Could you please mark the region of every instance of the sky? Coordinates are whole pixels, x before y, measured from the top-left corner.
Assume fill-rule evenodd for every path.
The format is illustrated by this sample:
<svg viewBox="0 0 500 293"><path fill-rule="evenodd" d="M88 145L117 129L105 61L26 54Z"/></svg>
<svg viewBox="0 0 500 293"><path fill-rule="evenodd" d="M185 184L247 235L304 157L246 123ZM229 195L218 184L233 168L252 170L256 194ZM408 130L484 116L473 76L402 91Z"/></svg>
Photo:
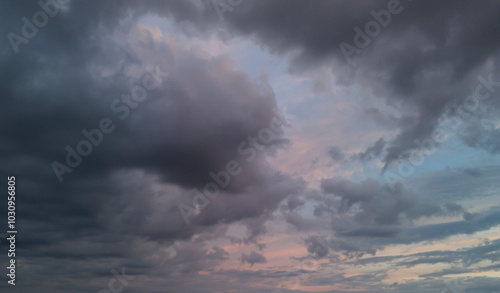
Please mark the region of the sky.
<svg viewBox="0 0 500 293"><path fill-rule="evenodd" d="M500 292L500 1L366 1L230 0L136 1L58 0L19 1L0 0L0 168L2 187L0 261L5 268L15 259L15 279L5 269L0 287L1 292L287 293L326 292L345 293ZM9 256L8 187L8 177L15 176L15 257Z"/></svg>

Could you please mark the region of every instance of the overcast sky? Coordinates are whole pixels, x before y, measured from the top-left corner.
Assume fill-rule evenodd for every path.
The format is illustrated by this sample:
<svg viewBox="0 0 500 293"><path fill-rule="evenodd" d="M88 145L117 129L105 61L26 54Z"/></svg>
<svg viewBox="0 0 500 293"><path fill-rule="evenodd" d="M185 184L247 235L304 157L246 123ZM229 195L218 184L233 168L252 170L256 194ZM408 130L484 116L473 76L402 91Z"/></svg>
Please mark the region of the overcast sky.
<svg viewBox="0 0 500 293"><path fill-rule="evenodd" d="M487 293L500 292L500 1L310 1L272 0L86 1L70 0L4 1L0 1L0 163L2 191L7 189L6 175L15 175L17 184L16 286L11 286L4 272L0 288L4 292L280 293L301 292ZM7 216L1 223L1 264L8 265ZM6 215L7 199L0 201L1 215Z"/></svg>

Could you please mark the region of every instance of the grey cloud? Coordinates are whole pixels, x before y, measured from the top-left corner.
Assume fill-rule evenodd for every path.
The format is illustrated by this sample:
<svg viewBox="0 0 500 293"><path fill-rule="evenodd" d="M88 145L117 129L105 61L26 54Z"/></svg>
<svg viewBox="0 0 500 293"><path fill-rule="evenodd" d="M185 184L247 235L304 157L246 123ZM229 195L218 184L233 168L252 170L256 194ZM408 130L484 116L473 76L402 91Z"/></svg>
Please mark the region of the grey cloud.
<svg viewBox="0 0 500 293"><path fill-rule="evenodd" d="M386 141L382 138L381 138L375 142L372 146L368 147L365 151L361 153L357 153L351 156L351 159L358 160L365 162L380 156L383 150L386 145Z"/></svg>
<svg viewBox="0 0 500 293"><path fill-rule="evenodd" d="M359 211L355 213L353 220L361 224L374 225L388 225L399 224L403 217L410 220L417 219L426 216L428 217L441 212L440 206L418 202L415 195L401 187L395 192L391 192L388 187L373 180L367 180L360 183L352 182L348 180L336 179L323 179L321 185L323 192L336 196L340 198L340 205L337 210L342 213L347 213L354 205L359 206Z"/></svg>
<svg viewBox="0 0 500 293"><path fill-rule="evenodd" d="M330 147L328 151L328 155L334 160L332 161L338 162L343 160L345 156L341 150L337 147L333 146L331 147Z"/></svg>
<svg viewBox="0 0 500 293"><path fill-rule="evenodd" d="M402 12L391 16L391 23L382 29L381 34L371 39L368 47L363 49L360 55L351 56L357 62L357 70L352 80L374 90L374 97L399 110L401 115L397 122L400 132L388 145L384 162L389 165L396 160L408 156L408 152L418 149L414 141L429 138L444 117L448 105L462 101L475 88L477 75L490 73L483 67L488 59L498 62L500 42L491 36L498 34L498 20L496 16L500 7L497 2L482 4L463 2L458 3L444 2L437 3L428 1L413 2L401 1ZM362 28L374 17L369 12L386 9L387 2L379 1L364 5L347 1L317 1L310 3L283 1L253 1L240 6L225 16L228 29L237 34L245 36L253 36L271 52L291 57L290 71L298 74L327 62L337 69L333 72L341 77L348 74L343 54L339 46L344 41L352 44L355 34L354 27ZM215 25L211 17L193 19L192 24L200 29ZM285 15L294 15L294 21L290 21ZM205 15L209 15L211 7L206 7ZM474 15L483 15L479 19ZM471 42L478 46L470 46ZM492 152L496 149L486 149Z"/></svg>
<svg viewBox="0 0 500 293"><path fill-rule="evenodd" d="M250 266L252 266L256 263L266 263L267 261L265 257L261 254L255 251L251 251L250 254L248 254L242 253L241 258L241 263L245 263L246 262L250 264Z"/></svg>
<svg viewBox="0 0 500 293"><path fill-rule="evenodd" d="M376 253L376 249L370 245L364 245L364 243L351 241L347 241L343 239L338 237L334 239L329 239L322 236L316 236L311 236L305 239L304 242L306 244L308 252L313 256L317 258L323 258L327 256L332 252L336 253L340 253L350 259L363 257L365 254L369 254L373 255Z"/></svg>
<svg viewBox="0 0 500 293"><path fill-rule="evenodd" d="M291 196L288 198L287 205L288 209L291 211L292 211L304 205L305 201L297 196Z"/></svg>
<svg viewBox="0 0 500 293"><path fill-rule="evenodd" d="M41 8L33 1L2 1L0 12L0 112L2 173L19 175L19 223L23 237L18 246L20 275L24 278L18 292L65 292L75 284L83 288L79 292L95 292L105 288L111 268L124 266L138 278L126 289L145 292L164 292L166 284L174 292L230 291L229 283L215 282L198 272L211 270L229 257L227 251L217 246L207 249L206 242L224 236L229 223L241 223L250 231L241 242L264 248L261 238L267 231L265 224L279 207L285 221L302 231L332 230L338 238L328 249L353 259L375 252L386 245L418 243L487 230L500 224L498 208L475 214L453 201L490 196L497 185L498 169L490 168L459 170L457 174L431 174L424 187L415 191L399 186L395 193L389 193L386 186L371 180L360 182L327 178L321 182L322 193L306 190L307 182L271 169L266 159L289 142L283 132L250 162L236 150L239 144L269 125L277 99L265 75L255 80L237 69L228 56L203 57L181 44L155 42L150 35L128 44L136 22L146 15L164 16L178 24L175 33L202 39L226 29L236 36L249 37L273 54L290 58L289 73L300 75L326 63L340 82L351 82L367 89L371 96L399 114L394 116L380 110L366 109L371 118L398 134L392 141L380 140L356 157L363 161L383 155L387 166L416 149L415 139L428 139L443 120L450 104L459 103L475 89L478 75L493 74L493 80L500 80L496 69L498 62L499 3L403 2L404 10L356 59L358 66L350 81L339 43L352 41L355 28L371 20L370 10L385 9L386 1L361 4L353 1L246 1L227 15L222 25L210 1L72 1L14 53L6 35L10 32L21 34L22 17L30 17ZM64 161L66 144L74 147L83 137L80 131L96 128L101 118L110 116L117 127L60 185L49 165L55 160ZM192 205L193 191L213 179L207 173L222 171L229 160L240 160L243 171L186 226L177 208L180 201ZM476 113L456 130L459 138L469 146L498 154L498 129L481 123L481 118L497 117L499 106L497 93L485 104L489 109L484 113ZM169 74L123 122L110 108L111 103L138 83L148 65L157 65ZM477 264L480 258L498 262L496 241L445 258L422 254L401 262L402 266L462 259L465 265ZM399 292L421 292L421 288L437 291L444 289L442 282L425 279L397 285ZM473 278L466 282L472 292L497 292L499 280L491 278ZM463 215L463 221L416 226L412 222L423 217ZM383 274L334 279L351 284L370 284L385 278ZM251 264L267 262L261 253L242 254L241 262ZM299 213L306 198L317 203L310 218ZM177 254L162 265L166 247L175 247ZM313 90L324 91L331 87L322 78ZM330 154L334 160L344 160L344 154L335 148ZM312 278L308 285L329 284L327 279ZM242 291L269 292L269 288L242 287ZM369 292L387 292L381 284ZM255 272L257 281L269 272ZM329 255L311 250L318 258ZM277 279L282 271L269 271ZM6 210L6 202L1 201L0 208ZM313 241L305 242L310 251Z"/></svg>
<svg viewBox="0 0 500 293"><path fill-rule="evenodd" d="M470 235L480 231L485 231L494 227L499 224L497 208L493 207L481 214L468 212L464 207L440 193L421 194L425 190L420 190L417 194L398 185L394 192L389 191L388 187L372 180L363 181L358 183L343 179L323 179L321 186L324 193L333 195L333 197L317 198L318 204L315 209L315 215L321 219L330 219L332 228L335 234L328 241L337 245L330 244L331 252L345 254L350 257L358 257L364 253L373 253L386 245L393 244L407 244L446 239L450 236L464 234ZM461 215L463 220L437 224L413 225L414 221L423 217L451 217ZM302 217L295 217L293 222L295 227L300 227L311 220ZM489 179L484 170L484 182L494 182L493 177ZM308 240L307 245L309 252L314 248L314 243Z"/></svg>
<svg viewBox="0 0 500 293"><path fill-rule="evenodd" d="M134 34L134 24L146 9L142 4L90 1L86 2L70 1L67 9L55 17L15 54L6 38L1 42L0 78L2 139L1 146L2 173L18 175L19 198L17 203L22 216L18 220L25 234L18 247L21 263L27 263L23 272L26 282L17 290L66 292L70 286L50 285L40 269L45 262L53 275L58 275L65 280L82 280L92 278L78 271L76 267L93 269L106 284L110 268L126 265L135 274L154 273L161 260L161 250L179 241L187 241L194 235L222 236L224 225L238 221L248 224L250 231L248 241L256 242L258 237L266 232L264 223L287 196L300 193L305 187L305 181L275 171L266 163L266 158L287 142L283 133L279 133L276 140L249 162L249 157L238 153L238 145L270 124L276 104L274 93L264 75L256 82L237 69L228 57L204 58L178 44L177 49L168 43L156 43L149 39L127 44L121 41ZM64 162L66 144L74 147L83 137L82 130L96 128L103 117L109 117L117 128L71 173L64 175L64 181L59 183L51 167L53 160ZM208 173L223 171L230 160L239 160L243 170L189 225L185 225L177 207L180 202L192 204L193 190L213 180ZM113 101L139 84L149 65L170 73L134 110L123 121L109 108ZM199 243L189 243L177 249L177 255L170 264L184 274L210 268L227 257L227 252L215 247L207 252ZM6 36L9 31L19 32L22 26L21 17L33 15L39 8L36 2L2 2L0 34ZM171 3L164 4L187 12L193 3L179 4ZM74 262L75 269L68 270L70 260ZM104 288L93 287L88 289L94 292ZM6 210L6 201L0 207Z"/></svg>

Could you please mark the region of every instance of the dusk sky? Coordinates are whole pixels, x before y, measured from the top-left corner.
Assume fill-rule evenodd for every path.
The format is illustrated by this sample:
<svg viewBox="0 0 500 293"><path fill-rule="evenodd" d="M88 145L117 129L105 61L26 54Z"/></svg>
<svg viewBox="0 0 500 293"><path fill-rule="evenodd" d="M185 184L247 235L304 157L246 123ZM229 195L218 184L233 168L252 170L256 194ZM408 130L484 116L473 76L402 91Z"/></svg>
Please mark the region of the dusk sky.
<svg viewBox="0 0 500 293"><path fill-rule="evenodd" d="M500 285L500 1L427 1L409 0L353 1L243 0L113 1L54 0L24 1L0 0L0 170L2 186L0 244L3 273L0 292L195 293L304 293L308 292L357 293L499 293ZM15 285L9 284L9 250L7 176L15 176L16 192Z"/></svg>

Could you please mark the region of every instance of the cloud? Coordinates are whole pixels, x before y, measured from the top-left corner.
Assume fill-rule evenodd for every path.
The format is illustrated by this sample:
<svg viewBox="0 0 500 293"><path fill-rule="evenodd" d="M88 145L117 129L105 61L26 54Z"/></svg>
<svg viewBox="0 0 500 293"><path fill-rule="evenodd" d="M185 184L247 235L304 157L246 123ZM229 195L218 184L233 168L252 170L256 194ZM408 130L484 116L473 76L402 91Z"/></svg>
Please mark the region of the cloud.
<svg viewBox="0 0 500 293"><path fill-rule="evenodd" d="M250 266L252 266L256 263L266 263L267 261L265 257L261 254L255 251L251 251L250 254L248 254L242 253L241 258L241 263L245 263L246 262L250 264Z"/></svg>
<svg viewBox="0 0 500 293"><path fill-rule="evenodd" d="M365 151L361 153L357 153L351 156L351 159L355 160L359 160L363 162L365 162L377 157L380 156L383 150L386 145L386 141L382 138L381 138L375 142L372 146L368 147Z"/></svg>
<svg viewBox="0 0 500 293"><path fill-rule="evenodd" d="M368 225L395 225L400 224L403 219L413 220L423 217L428 217L441 212L440 207L432 204L419 202L411 192L406 190L400 185L396 192L391 192L387 185L382 185L376 181L372 180L366 180L360 183L352 182L348 180L331 178L322 180L321 185L323 193L335 195L339 200L336 210L340 213L344 214L351 211L354 212L353 220L358 223Z"/></svg>
<svg viewBox="0 0 500 293"><path fill-rule="evenodd" d="M330 65L339 82L349 76L350 83L363 86L372 93L370 98L383 102L387 107L395 109L398 113L397 118L387 125L398 125L397 134L388 142L387 153L384 158L386 166L418 149L415 140L423 140L431 137L433 132L446 117L447 108L454 104L460 104L476 88L478 76L494 75L493 81L499 80L497 72L491 64L497 63L500 41L490 37L498 32L498 21L495 16L500 8L497 2L487 5L478 5L466 2L451 6L448 2L437 3L397 1L400 13L391 15L390 21L377 36L369 39L368 46L360 53L350 57L357 60L354 70L347 63L340 44L345 41L353 46L357 28L363 30L376 13L387 9L387 2L378 2L363 6L349 1L302 3L298 1L251 1L224 15L226 27L232 34L246 37L251 35L270 52L291 58L289 72L299 75L326 63ZM175 16L189 22L200 32L218 26L219 20L211 16L213 7L208 4L192 10L191 13L200 13L205 16L189 20L185 16L185 11ZM498 148L474 145L493 153ZM295 15L295 21L290 21L285 15ZM491 109L498 114L498 103ZM482 46L468 46L471 42ZM305 28L302 23L312 24ZM478 20L474 15L484 16ZM485 133L484 138L492 137ZM498 92L492 95L498 97Z"/></svg>
<svg viewBox="0 0 500 293"><path fill-rule="evenodd" d="M462 249L376 257L377 252L391 247L434 242L460 236L469 239L500 224L500 210L493 201L498 189L498 167L484 165L446 168L438 159L423 176L391 188L373 178L363 164L380 157L385 168L417 151L421 141L432 138L438 126L451 130L464 146L492 154L499 153L497 91L499 51L499 3L401 2L403 9L355 59L356 67L348 65L338 44L354 41L356 27L364 28L375 12L388 8L386 2L359 3L351 1L246 1L219 19L211 1L68 1L29 37L24 36L35 13L45 10L37 3L5 1L0 4L0 77L1 173L17 175L20 237L18 252L19 292L95 292L106 288L114 269L126 268L127 273L136 277L126 290L146 292L163 292L167 286L173 292L232 292L236 280L241 292L270 292L290 270L288 263L266 257L259 252L272 250L276 244L264 236L275 233L303 243L305 256L281 252L287 260L325 259L320 271L293 270L292 276L310 276L300 287L340 285L329 291L420 292L422 287L438 292L445 288L438 278L454 274L481 273L498 269L498 240L485 241L478 245ZM277 117L274 109L295 99L296 90L302 94L304 84L311 85L314 106L328 111L331 103L343 112L343 92L355 93L361 103L346 113L366 116L384 129L367 137L372 144L361 148L356 138L338 147L332 145L362 124L339 125L339 140L320 138L320 154L311 154L309 158L329 156L336 169L312 170L318 182L304 180L292 171L278 168L272 158L300 139L281 126L269 143L263 143L262 134ZM65 164L69 148L76 150L88 131L99 128L101 119L110 119L114 131L103 136L101 142L59 181L51 165L56 161ZM348 266L379 263L411 269L419 265L459 265L422 273L418 280L399 282L395 287L387 268L364 274ZM152 69L165 73L141 102L130 97ZM496 292L499 280L482 277L465 280L472 292ZM493 88L475 111L470 103L478 85ZM272 88L283 73L300 86L281 92ZM196 201L208 182L219 185L219 195ZM220 54L206 48L211 41L218 46L232 44L239 53ZM242 169L225 184L219 183L233 161ZM178 207L182 203L194 208L188 225ZM238 237L226 235L232 223L247 228ZM246 271L233 268L246 264L262 264L263 270ZM13 46L8 36L12 32L27 39ZM288 161L310 149L305 144L298 153L286 153ZM257 63L254 57L270 53L269 62ZM295 108L308 112L310 103ZM357 145L354 155L345 145ZM297 123L303 122L303 112L297 114ZM7 210L7 201L0 202L0 209ZM311 119L310 125L324 121ZM249 245L259 248L249 253Z"/></svg>
<svg viewBox="0 0 500 293"><path fill-rule="evenodd" d="M36 292L41 289L60 293L66 289L41 282L42 263L51 263L53 273L81 280L89 277L76 270L67 270L69 260L75 261L74 267L90 267L89 259L93 260L93 271L105 280L110 269L125 265L131 274L154 274L165 257L161 252L176 243L189 240L195 235L211 239L223 236L228 223L240 222L250 227L247 241L254 242L266 231L263 224L284 199L293 194L300 194L306 184L303 180L278 172L267 163L267 158L287 143L284 132L276 133L276 139L264 147L250 145L249 136L255 136L275 118L276 97L265 75L255 80L236 68L234 61L227 56L206 56L179 41L165 40L158 34L154 39L138 33L136 24L145 6L96 2L80 3L71 0L66 9L49 21L28 44L22 44L17 55L4 40L0 51L2 55L0 89L5 98L0 101L3 125L13 125L4 129L1 144L2 173L18 175L20 179L18 204L24 210L19 222L26 234L20 247L20 263L26 262L26 282L23 288ZM210 205L193 219L190 225L185 224L177 206L183 202L192 205L193 188L202 189L205 184L213 180L209 173L225 170L230 160L238 160L242 170ZM81 130L98 129L101 118L109 118L115 127L114 132L103 137L103 141L76 167L59 182L51 166L54 161L65 163L66 146L76 149L79 141L86 139ZM211 268L228 257L227 252L217 247L207 252L201 243L176 248L175 267L185 274ZM2 3L2 34L22 29L21 18L36 12L36 4ZM127 104L121 97L130 93L148 72L148 66L170 73L142 100ZM247 152L242 155L237 149L243 141ZM137 9L137 14L129 14L131 8ZM177 5L180 9L193 3Z"/></svg>
<svg viewBox="0 0 500 293"><path fill-rule="evenodd" d="M345 156L339 148L332 146L334 147L330 147L328 151L328 155L333 159L333 161L337 162L343 160Z"/></svg>

